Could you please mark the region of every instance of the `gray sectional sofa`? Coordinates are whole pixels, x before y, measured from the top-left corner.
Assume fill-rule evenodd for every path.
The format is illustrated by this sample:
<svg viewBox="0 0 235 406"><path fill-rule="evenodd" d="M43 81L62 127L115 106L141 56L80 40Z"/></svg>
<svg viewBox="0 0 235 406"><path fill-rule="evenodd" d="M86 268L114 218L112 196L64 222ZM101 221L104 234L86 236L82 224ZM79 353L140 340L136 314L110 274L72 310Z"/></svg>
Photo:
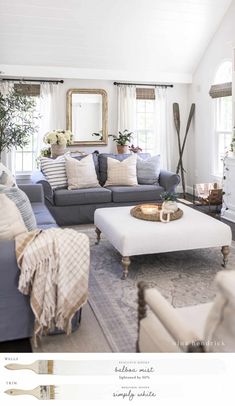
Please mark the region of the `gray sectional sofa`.
<svg viewBox="0 0 235 406"><path fill-rule="evenodd" d="M62 226L77 224L93 223L94 217L94 213L97 208L104 207L134 205L145 202L152 202L159 201L161 193L165 191L173 192L180 181L180 177L174 173L163 170L161 170L159 178L159 184L143 184L135 186L115 186L103 187L107 178L107 158L111 157L121 161L131 155L129 154L103 154L93 154L94 162L98 179L102 188L68 190L64 188L52 189L42 172L38 171L32 175L32 179L33 183L38 183L42 184L44 191L46 205L58 224ZM151 154L139 154L142 159L147 159ZM82 159L82 156L77 156L76 159Z"/></svg>
<svg viewBox="0 0 235 406"><path fill-rule="evenodd" d="M29 298L18 291L19 270L16 262L15 249L15 244L14 240L0 240L0 342L16 340L32 336L34 323L34 317L30 305ZM58 227L54 219L48 210L44 203L43 189L41 185L21 185L20 188L26 193L30 200L36 219L38 228L45 229L52 227ZM74 317L72 323L74 330L78 325L80 320L81 312L80 310ZM57 329L54 333L60 332Z"/></svg>

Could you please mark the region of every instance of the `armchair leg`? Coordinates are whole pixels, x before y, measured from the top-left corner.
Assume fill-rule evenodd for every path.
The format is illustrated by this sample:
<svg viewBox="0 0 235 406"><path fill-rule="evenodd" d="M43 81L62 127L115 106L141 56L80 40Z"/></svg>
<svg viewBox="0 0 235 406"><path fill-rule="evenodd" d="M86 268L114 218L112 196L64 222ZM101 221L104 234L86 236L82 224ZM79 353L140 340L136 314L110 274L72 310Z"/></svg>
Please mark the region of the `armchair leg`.
<svg viewBox="0 0 235 406"><path fill-rule="evenodd" d="M139 337L140 321L147 316L147 306L145 300L145 292L144 294L145 289L149 286L144 282L139 282L137 286L138 286L138 336L136 344L136 352L140 352L139 345Z"/></svg>

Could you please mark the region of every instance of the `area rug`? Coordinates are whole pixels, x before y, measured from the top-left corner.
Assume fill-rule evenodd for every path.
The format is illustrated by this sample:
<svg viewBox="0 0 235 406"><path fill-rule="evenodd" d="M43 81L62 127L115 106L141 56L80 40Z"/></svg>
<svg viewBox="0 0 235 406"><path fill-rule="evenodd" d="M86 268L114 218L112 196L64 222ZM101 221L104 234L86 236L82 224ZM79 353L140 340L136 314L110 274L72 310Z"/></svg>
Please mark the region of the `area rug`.
<svg viewBox="0 0 235 406"><path fill-rule="evenodd" d="M222 270L222 255L219 248L193 250L151 255L133 256L127 280L120 279L122 273L121 256L103 236L99 245L95 245L95 232L92 226L88 228L76 230L86 233L90 237L91 253L91 268L89 286L89 302L113 352L135 352L137 336L137 282L144 281L152 287L156 286L165 298L175 307L205 303L214 299L216 291L214 281L216 273ZM229 257L228 269L235 269L235 247L234 242Z"/></svg>

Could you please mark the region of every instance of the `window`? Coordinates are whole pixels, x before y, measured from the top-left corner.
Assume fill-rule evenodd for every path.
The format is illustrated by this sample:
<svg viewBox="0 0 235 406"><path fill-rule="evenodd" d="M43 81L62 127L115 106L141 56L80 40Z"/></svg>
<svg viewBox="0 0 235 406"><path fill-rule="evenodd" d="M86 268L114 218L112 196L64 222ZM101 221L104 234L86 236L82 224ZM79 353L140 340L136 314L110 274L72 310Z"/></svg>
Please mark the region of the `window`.
<svg viewBox="0 0 235 406"><path fill-rule="evenodd" d="M155 106L155 93L154 88L137 88L136 91L136 134L134 142L137 145L142 148L143 152L147 152L153 154L158 150L158 140L156 140L156 126L155 119L156 121Z"/></svg>
<svg viewBox="0 0 235 406"><path fill-rule="evenodd" d="M232 130L232 82L232 64L229 60L221 64L217 70L214 81L215 83L211 88L209 94L213 98L214 108L214 164L213 171L215 175L221 177L223 173L223 159L225 154L228 149L231 142Z"/></svg>
<svg viewBox="0 0 235 406"><path fill-rule="evenodd" d="M38 153L38 135L36 132L29 140L28 145L21 149L19 147L15 152L15 170L17 175L24 174L28 174L32 172L32 171L36 169L36 160ZM36 103L35 110L39 113L39 106L40 102L39 98L40 94L40 85L34 84L35 85L29 84L30 85L24 84L15 84L14 87L17 91L27 96L33 97Z"/></svg>
<svg viewBox="0 0 235 406"><path fill-rule="evenodd" d="M218 98L215 101L215 152L214 171L217 176L222 176L223 172L223 160L225 153L228 149L231 142L232 128L232 96L228 96L224 97Z"/></svg>

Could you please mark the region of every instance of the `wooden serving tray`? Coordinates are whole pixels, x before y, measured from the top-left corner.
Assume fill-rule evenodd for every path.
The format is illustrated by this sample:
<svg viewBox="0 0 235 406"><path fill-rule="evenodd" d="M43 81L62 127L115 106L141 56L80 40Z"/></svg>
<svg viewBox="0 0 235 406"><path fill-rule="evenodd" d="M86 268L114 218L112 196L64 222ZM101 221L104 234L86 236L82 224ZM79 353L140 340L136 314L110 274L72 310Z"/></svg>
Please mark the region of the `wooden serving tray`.
<svg viewBox="0 0 235 406"><path fill-rule="evenodd" d="M134 217L142 220L151 221L161 221L160 218L160 213L159 211L161 210L162 204L141 204L136 206L130 210L130 214ZM170 214L170 221L176 220L181 218L183 216L183 212L179 207L178 210L175 212ZM158 212L153 214L154 213L149 214L145 213L143 213L141 209L142 207L151 208L158 208Z"/></svg>

